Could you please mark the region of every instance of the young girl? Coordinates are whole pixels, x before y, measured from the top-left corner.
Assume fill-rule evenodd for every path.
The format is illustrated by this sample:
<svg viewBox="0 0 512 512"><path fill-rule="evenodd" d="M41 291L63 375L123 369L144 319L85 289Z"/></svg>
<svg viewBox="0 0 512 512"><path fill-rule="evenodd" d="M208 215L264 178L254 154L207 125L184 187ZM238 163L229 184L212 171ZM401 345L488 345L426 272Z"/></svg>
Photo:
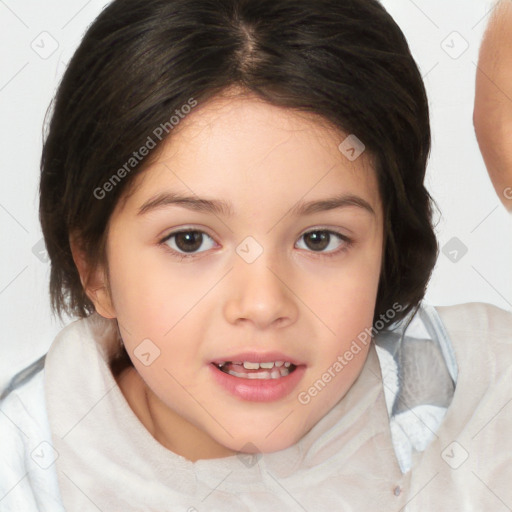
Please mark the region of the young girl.
<svg viewBox="0 0 512 512"><path fill-rule="evenodd" d="M498 510L512 507L511 473L512 314L482 303L435 309L421 302L438 252L431 220L431 201L423 183L430 142L428 105L421 77L401 31L376 0L143 0L114 0L90 27L67 69L56 98L42 156L40 218L51 264L50 290L53 309L80 317L61 331L45 357L15 377L3 395L0 419L0 510L33 511L377 510Z"/></svg>

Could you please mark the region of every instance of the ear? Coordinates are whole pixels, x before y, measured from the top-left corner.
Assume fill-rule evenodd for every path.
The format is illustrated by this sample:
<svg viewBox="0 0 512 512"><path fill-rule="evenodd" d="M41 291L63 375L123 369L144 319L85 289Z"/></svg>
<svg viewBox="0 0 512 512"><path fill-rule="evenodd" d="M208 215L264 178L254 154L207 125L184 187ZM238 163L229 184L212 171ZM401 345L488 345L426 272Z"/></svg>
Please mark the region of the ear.
<svg viewBox="0 0 512 512"><path fill-rule="evenodd" d="M70 245L73 259L79 273L81 282L87 296L93 303L97 312L102 316L106 318L117 318L110 294L108 282L106 278L106 273L103 266L96 268L90 268L90 265L80 244L76 238L70 236Z"/></svg>

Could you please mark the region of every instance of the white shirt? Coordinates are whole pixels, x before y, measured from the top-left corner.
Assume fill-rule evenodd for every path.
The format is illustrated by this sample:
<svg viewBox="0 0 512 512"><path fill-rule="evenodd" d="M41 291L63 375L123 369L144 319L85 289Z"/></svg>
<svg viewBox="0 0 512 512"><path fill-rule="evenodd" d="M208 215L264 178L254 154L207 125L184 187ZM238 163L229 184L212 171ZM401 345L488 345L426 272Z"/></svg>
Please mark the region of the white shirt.
<svg viewBox="0 0 512 512"><path fill-rule="evenodd" d="M450 465L461 461L469 443L448 445L467 424L454 421L451 413L448 428L443 420L452 399L460 359L466 366L489 365L496 337L512 353L512 315L490 305L474 304L434 309L424 303L402 337L405 323L397 325L392 333L379 333L360 377L344 398L295 445L279 452L254 456L246 455L190 462L163 447L148 432L127 404L108 366L115 331L112 323L97 315L71 323L60 332L47 355L44 369L40 366L2 401L0 419L0 511L50 511L77 510L156 510L316 510L401 510L432 510L420 507L421 499L414 497L425 475L456 471ZM482 344L481 356L468 338L468 355L459 351L458 358L448 335L466 329L475 335ZM503 398L485 383L485 369L480 383L475 372L476 395L498 405ZM481 401L460 400L461 393L470 393L471 379L466 379L455 403L467 419ZM453 490L458 496L473 494L471 483L452 479ZM437 452L432 460L432 445L446 442L444 458ZM467 498L472 505L451 510L484 510L475 506L482 501ZM501 429L512 426L512 415L502 415ZM495 450L498 440L490 427L486 432ZM447 331L441 319L444 315L450 327ZM506 461L512 469L512 449ZM420 497L431 503L423 490ZM497 499L486 489L486 497Z"/></svg>

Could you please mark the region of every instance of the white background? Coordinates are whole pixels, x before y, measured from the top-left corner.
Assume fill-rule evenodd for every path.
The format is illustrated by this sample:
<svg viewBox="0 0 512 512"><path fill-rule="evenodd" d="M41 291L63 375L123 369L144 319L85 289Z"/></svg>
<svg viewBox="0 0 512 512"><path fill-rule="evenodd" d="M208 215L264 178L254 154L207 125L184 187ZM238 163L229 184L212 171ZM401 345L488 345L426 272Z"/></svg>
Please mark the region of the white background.
<svg viewBox="0 0 512 512"><path fill-rule="evenodd" d="M485 0L384 0L384 4L404 31L424 77L430 102L433 144L427 179L428 187L439 207L437 233L441 249L451 240L460 247L448 245L445 252L458 250L456 263L441 252L426 298L433 305L443 305L468 302L488 302L512 311L512 219L501 205L488 178L475 138L472 122L474 84L479 46L492 4ZM0 388L16 372L46 352L55 335L63 326L50 315L48 295L49 264L34 254L33 249L42 240L38 219L38 179L44 115L67 63L85 30L107 2L103 1L70 0L66 1L0 0L0 173L0 222L2 242L0 257ZM468 249L462 257L461 243ZM58 45L50 56L45 55Z"/></svg>

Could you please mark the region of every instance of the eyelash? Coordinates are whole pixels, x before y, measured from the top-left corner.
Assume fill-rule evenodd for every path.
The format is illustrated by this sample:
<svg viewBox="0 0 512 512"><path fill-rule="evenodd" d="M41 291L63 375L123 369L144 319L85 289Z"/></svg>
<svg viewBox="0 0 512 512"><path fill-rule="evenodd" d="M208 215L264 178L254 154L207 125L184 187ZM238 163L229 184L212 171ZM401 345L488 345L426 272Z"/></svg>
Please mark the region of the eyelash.
<svg viewBox="0 0 512 512"><path fill-rule="evenodd" d="M341 241L344 242L342 246L334 251L324 252L309 250L306 252L311 252L321 259L334 257L349 250L353 246L354 241L345 235L333 230L322 228L316 228L303 233L299 239L311 233L320 232L327 233L336 237ZM197 232L207 236L213 240L213 238L205 232L198 229L188 228L172 232L159 241L158 245L163 247L163 249L169 252L180 261L195 257L201 253L180 253L168 246L166 242L176 235L183 233Z"/></svg>

